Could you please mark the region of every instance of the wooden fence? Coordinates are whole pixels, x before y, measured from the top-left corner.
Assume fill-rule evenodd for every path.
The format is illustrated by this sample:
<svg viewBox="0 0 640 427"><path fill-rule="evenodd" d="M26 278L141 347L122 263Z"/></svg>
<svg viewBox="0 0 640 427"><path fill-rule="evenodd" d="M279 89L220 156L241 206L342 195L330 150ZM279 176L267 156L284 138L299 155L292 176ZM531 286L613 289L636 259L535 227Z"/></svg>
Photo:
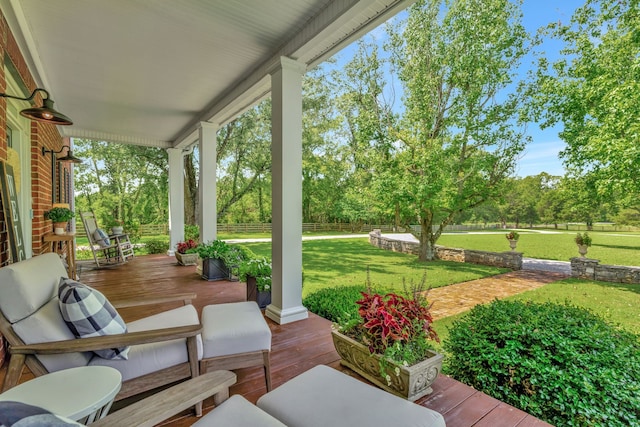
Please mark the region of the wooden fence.
<svg viewBox="0 0 640 427"><path fill-rule="evenodd" d="M368 232L374 229L380 229L384 232L390 232L394 228L390 225L366 224L356 227L350 224L342 223L303 223L302 232ZM272 224L268 223L237 223L235 224L218 224L217 228L218 232L229 233L271 233L272 229ZM140 226L140 233L142 236L163 235L169 235L169 229L168 224L146 224ZM87 237L81 221L77 221L76 226L76 235L79 237Z"/></svg>
<svg viewBox="0 0 640 427"><path fill-rule="evenodd" d="M384 233L394 232L393 226L388 224L368 224L356 225L345 223L303 223L302 232L361 232L366 233L378 228ZM217 231L225 233L272 233L272 223L237 223L235 224L218 224ZM465 224L463 225L450 225L446 227L445 231L464 231L494 229L500 229L504 227L499 224ZM140 232L142 236L165 235L169 234L168 224L146 224L140 226ZM591 228L595 231L638 231L638 227L618 226L611 224L602 225L596 224ZM588 228L583 224L558 224L558 230L584 231ZM77 236L82 237L86 236L82 223L79 220L76 224ZM553 224L535 225L533 228L556 228ZM420 233L420 226L412 226L414 233ZM507 224L506 229L515 228L515 224ZM527 225L520 224L521 229L531 228ZM403 230L397 232L404 232Z"/></svg>

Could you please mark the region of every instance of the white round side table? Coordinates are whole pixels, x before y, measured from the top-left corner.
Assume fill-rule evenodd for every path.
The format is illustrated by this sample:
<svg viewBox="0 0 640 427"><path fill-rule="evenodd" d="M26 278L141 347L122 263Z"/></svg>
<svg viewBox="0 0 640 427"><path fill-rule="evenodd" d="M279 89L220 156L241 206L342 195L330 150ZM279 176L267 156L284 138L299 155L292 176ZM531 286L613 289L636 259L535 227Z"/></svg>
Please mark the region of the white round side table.
<svg viewBox="0 0 640 427"><path fill-rule="evenodd" d="M113 368L101 366L85 366L53 372L33 379L10 389L0 395L0 401L16 401L41 407L53 413L85 424L89 424L106 416L116 395L121 387L122 378L120 372Z"/></svg>

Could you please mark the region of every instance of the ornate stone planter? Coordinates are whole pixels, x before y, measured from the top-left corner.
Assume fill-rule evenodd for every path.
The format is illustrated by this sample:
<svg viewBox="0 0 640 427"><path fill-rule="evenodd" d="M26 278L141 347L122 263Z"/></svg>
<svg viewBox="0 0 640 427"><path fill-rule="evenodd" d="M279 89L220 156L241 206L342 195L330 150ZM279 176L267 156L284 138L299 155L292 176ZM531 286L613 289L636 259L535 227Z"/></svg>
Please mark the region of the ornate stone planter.
<svg viewBox="0 0 640 427"><path fill-rule="evenodd" d="M198 254L196 253L182 254L178 252L175 252L175 256L178 263L180 265L186 266L187 265L197 265L198 259Z"/></svg>
<svg viewBox="0 0 640 427"><path fill-rule="evenodd" d="M435 353L429 358L412 366L398 366L396 370L390 366L387 379L382 377L379 360L380 362L381 356L375 354L371 354L366 346L334 330L332 334L334 345L341 358L341 364L353 370L382 389L411 401L414 401L432 392L431 385L441 370L443 355Z"/></svg>
<svg viewBox="0 0 640 427"><path fill-rule="evenodd" d="M510 239L512 240L509 240L508 239L511 250L511 251L515 251L516 247L517 247L517 243L518 241L514 239Z"/></svg>

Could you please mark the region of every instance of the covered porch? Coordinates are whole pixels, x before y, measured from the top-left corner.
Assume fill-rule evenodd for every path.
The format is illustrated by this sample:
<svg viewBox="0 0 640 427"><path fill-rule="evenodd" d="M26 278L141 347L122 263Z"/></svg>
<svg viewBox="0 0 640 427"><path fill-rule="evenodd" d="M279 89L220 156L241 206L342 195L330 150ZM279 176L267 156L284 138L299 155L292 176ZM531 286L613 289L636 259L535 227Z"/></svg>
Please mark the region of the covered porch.
<svg viewBox="0 0 640 427"><path fill-rule="evenodd" d="M195 272L195 266L177 266L174 259L161 255L141 256L117 269L96 270L80 268L80 280L104 293L110 299L133 298L148 295L158 296L189 292L194 292L198 297L192 302L200 314L205 305L244 301L246 289L244 283L223 281L209 282L202 280ZM327 365L359 378L357 374L341 366L331 339L331 322L310 312L307 319L282 325L266 318L272 333L271 373L274 387L319 364ZM421 405L439 412L444 416L448 427L491 426L520 427L548 426L548 424L448 377L441 375L435 383L433 393L417 401ZM241 394L253 403L267 391L260 367L237 370L238 382L230 390L231 394ZM175 303L119 311L127 322L175 307ZM189 413L184 413L166 422L171 426L187 426L195 421L195 417ZM213 403L212 398L205 403L205 412L212 409ZM26 370L20 381L29 380L33 376ZM0 383L5 372L6 367L0 370Z"/></svg>

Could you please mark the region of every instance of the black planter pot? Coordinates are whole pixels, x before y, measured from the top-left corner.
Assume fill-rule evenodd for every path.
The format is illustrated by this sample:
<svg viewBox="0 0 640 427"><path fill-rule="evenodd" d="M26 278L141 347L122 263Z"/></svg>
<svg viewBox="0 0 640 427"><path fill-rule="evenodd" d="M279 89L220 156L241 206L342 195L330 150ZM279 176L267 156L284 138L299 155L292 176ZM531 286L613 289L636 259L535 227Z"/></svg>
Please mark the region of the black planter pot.
<svg viewBox="0 0 640 427"><path fill-rule="evenodd" d="M256 301L260 308L263 309L271 303L271 291L258 291L257 289L256 278L248 275L247 280L247 301Z"/></svg>
<svg viewBox="0 0 640 427"><path fill-rule="evenodd" d="M209 281L224 280L229 278L229 270L223 260L211 258L203 259L202 278Z"/></svg>

